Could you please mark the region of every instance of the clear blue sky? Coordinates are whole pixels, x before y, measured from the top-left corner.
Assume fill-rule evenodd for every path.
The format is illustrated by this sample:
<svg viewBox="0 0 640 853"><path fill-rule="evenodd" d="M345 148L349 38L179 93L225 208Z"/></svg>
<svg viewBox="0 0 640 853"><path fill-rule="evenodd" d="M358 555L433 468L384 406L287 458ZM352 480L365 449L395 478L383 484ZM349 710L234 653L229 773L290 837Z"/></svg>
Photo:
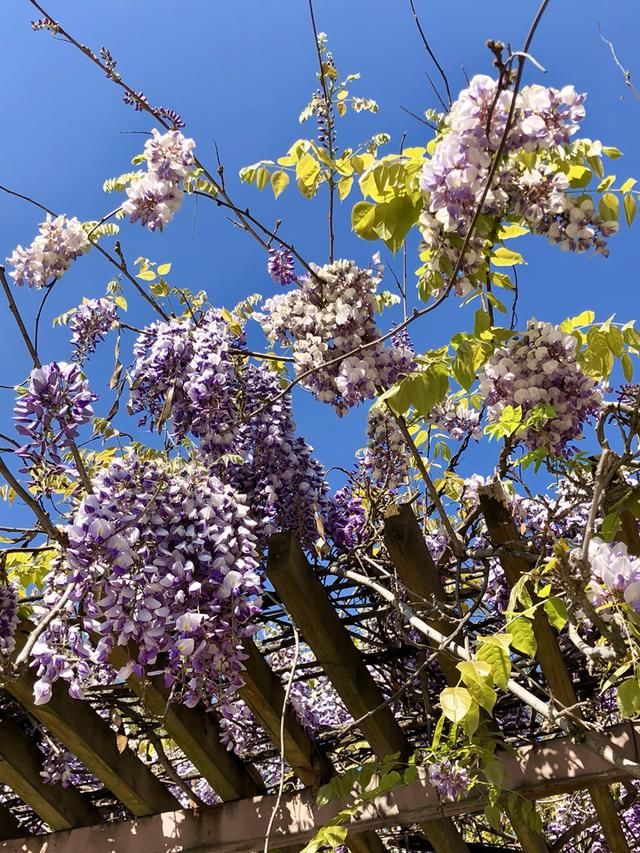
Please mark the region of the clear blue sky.
<svg viewBox="0 0 640 853"><path fill-rule="evenodd" d="M282 233L309 259L322 263L326 258L325 205L301 200L291 188L277 203L267 190L261 195L235 180L240 166L281 155L302 132L296 118L315 86L316 62L306 0L192 0L180 4L166 0L49 0L48 11L91 48L110 47L124 78L152 101L178 109L187 122L186 133L196 138L199 158L215 166L213 139L217 141L233 197L268 222L283 219ZM123 105L118 90L74 49L29 26L35 11L26 0L14 0L3 7L3 49L0 56L4 126L1 141L0 182L37 198L54 209L83 219L98 218L118 203L101 192L102 180L127 170L131 157L141 149L145 139L129 132L150 130L149 117ZM588 0L552 0L532 50L548 73L528 67L527 80L560 86L570 83L589 94L583 134L621 148L626 156L611 167L621 177L640 176L640 103L634 100L598 31L598 22L640 84L640 5L634 0L603 4ZM403 105L417 114L436 103L424 72L435 73L423 49L405 0L316 0L318 27L327 33L340 71L362 73L356 93L377 99L381 113L345 126L345 138L358 141L382 129L392 134L391 152L406 130L408 144L423 144L425 129L400 109ZM121 241L129 259L145 255L158 262L173 261L173 283L207 290L213 303L230 306L251 292L273 293L261 250L226 220L221 210L189 200L164 235L151 235L137 226L124 227ZM556 321L589 307L602 319L614 312L626 320L638 316L637 233L625 229L611 241L611 258L568 256L536 239L523 245L529 265L521 271L520 322L531 316ZM464 73L491 72L486 38L499 38L519 48L537 4L531 0L479 2L475 0L415 1L432 44L447 72L455 95L464 84ZM295 417L325 465L348 465L354 449L363 444L364 409L338 423L330 410L297 393ZM102 295L112 270L97 256L79 261L58 286L43 315L43 360L66 359L68 330L50 330L50 319L88 296ZM6 257L17 243L29 244L41 215L28 205L3 195L0 199L0 253ZM471 315L451 303L412 332L421 348L443 345L453 332L471 327ZM29 365L6 312L2 313L0 343L1 384L23 380ZM366 262L375 247L349 236L347 224L351 202L340 212L336 254ZM110 370L113 356L107 347L89 372L96 380ZM131 322L142 323L149 319L135 294L129 294ZM39 294L28 291L17 293L26 314L33 316ZM1 421L6 428L13 402L11 392L4 391ZM494 453L478 460L482 474L494 467Z"/></svg>

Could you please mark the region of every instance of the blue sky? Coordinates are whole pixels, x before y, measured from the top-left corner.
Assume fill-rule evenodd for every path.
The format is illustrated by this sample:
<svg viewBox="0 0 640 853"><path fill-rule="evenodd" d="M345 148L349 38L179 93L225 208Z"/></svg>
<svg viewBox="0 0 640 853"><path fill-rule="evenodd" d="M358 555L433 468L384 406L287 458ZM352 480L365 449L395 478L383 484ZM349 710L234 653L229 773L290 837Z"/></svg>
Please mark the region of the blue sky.
<svg viewBox="0 0 640 853"><path fill-rule="evenodd" d="M238 168L259 159L279 157L302 132L296 118L315 87L316 61L306 0L189 0L180 4L166 0L49 0L48 11L80 40L97 50L103 44L112 51L124 79L154 102L174 108L184 117L201 159L214 168L216 140L232 197L268 223L283 219L282 233L307 259L323 263L327 252L325 199L307 203L290 188L276 203L268 190L261 195L237 181ZM74 49L29 26L35 11L26 0L14 0L3 9L4 43L0 57L4 126L1 140L0 183L35 197L57 211L85 219L98 218L118 202L100 190L104 179L125 171L145 140L134 132L150 130L149 117L124 105L117 89ZM633 0L604 4L586 0L552 0L531 51L548 72L544 74L529 65L526 80L561 86L569 82L589 94L583 134L623 149L625 156L610 166L620 179L640 174L640 110L598 33L598 22L640 84L640 62L634 70L640 30L640 5ZM406 130L408 144L424 144L426 129L400 109L404 106L417 114L437 103L424 73L436 74L419 40L406 0L316 0L317 27L326 32L340 72L360 71L362 79L352 91L379 101L380 114L344 122L343 145L359 141L380 130L392 134L391 152ZM159 262L173 262L172 283L208 291L212 303L231 306L251 292L274 293L260 248L226 220L222 210L189 200L164 235L152 235L135 225L123 228L122 245L130 261L141 254ZM602 320L614 312L623 320L638 317L636 233L624 229L611 243L610 258L568 256L536 239L522 244L529 265L521 270L520 322L531 316L556 321L591 307ZM496 37L519 48L538 3L459 0L438 3L415 0L426 30L456 94L464 85L465 73L491 72L485 40ZM328 408L296 393L296 420L325 465L348 465L355 449L363 444L364 408L339 423ZM101 295L112 271L101 258L90 256L77 263L56 288L43 314L42 353L44 361L68 357L68 330L51 330L51 319L89 296ZM30 243L41 214L25 203L0 194L0 253L6 257L17 243ZM417 346L424 348L443 345L454 332L472 327L472 313L451 302L411 331ZM13 384L24 379L29 365L6 312L2 313L0 342L1 384ZM355 195L338 214L336 254L366 263L377 246L359 241L348 232L349 211ZM96 383L111 369L112 355L108 345L89 370ZM137 325L150 319L136 294L129 293L130 321ZM39 295L28 290L17 294L27 317L34 315ZM481 473L488 473L494 465L494 452L474 457ZM10 391L4 393L1 419L6 429L13 400ZM419 264L410 256L409 272Z"/></svg>

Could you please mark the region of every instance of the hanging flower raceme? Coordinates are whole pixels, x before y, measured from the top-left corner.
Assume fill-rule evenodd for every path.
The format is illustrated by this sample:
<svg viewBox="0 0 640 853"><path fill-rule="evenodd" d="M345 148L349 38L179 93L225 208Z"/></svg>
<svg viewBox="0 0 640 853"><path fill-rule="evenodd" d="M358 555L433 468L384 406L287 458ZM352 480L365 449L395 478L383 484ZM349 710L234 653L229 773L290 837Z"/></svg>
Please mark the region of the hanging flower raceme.
<svg viewBox="0 0 640 853"><path fill-rule="evenodd" d="M319 534L314 520L324 507L326 487L323 467L312 456L313 448L301 437L297 436L291 409L291 397L287 395L273 403L265 410L241 423L237 431L237 450L243 456L245 463L231 468L237 488L246 495L253 517L258 524L256 531L261 547L266 547L270 535L279 530L292 530L303 547L312 547ZM263 366L248 365L243 372L241 381L246 406L256 405L255 401L274 400L281 390L280 377Z"/></svg>
<svg viewBox="0 0 640 853"><path fill-rule="evenodd" d="M361 498L354 494L354 485L350 484L338 490L333 497L329 499L326 513L325 526L327 534L341 553L347 552L360 543L365 527L367 515Z"/></svg>
<svg viewBox="0 0 640 853"><path fill-rule="evenodd" d="M595 536L589 543L588 558L593 577L586 592L591 600L597 607L623 598L636 612L640 613L640 558L628 554L625 543L608 543Z"/></svg>
<svg viewBox="0 0 640 853"><path fill-rule="evenodd" d="M516 214L532 232L544 235L565 249L581 252L591 249L607 255L606 238L617 231L617 223L604 221L595 210L590 199L570 196L568 177L551 155L569 144L584 117L584 96L569 85L560 90L536 85L525 87L517 96L513 120L502 151L502 159L487 190L490 169L504 134L513 95L510 91L499 92L497 80L477 74L460 94L445 118L443 132L430 160L425 163L421 177L421 188L425 196L425 206L420 222L423 238L424 275L432 290L438 291L448 283L452 270L460 264L454 287L458 294L463 295L483 281L489 266L489 255L495 241L490 228L480 224L471 238L464 258L459 262L463 238L467 233L477 210L495 221L496 226L508 215Z"/></svg>
<svg viewBox="0 0 640 853"><path fill-rule="evenodd" d="M9 655L15 650L15 633L18 623L18 599L16 587L12 584L3 584L0 584L0 655Z"/></svg>
<svg viewBox="0 0 640 853"><path fill-rule="evenodd" d="M25 284L33 288L42 288L55 279L59 279L70 266L71 262L87 251L91 244L79 220L75 217L70 219L63 215L54 217L48 214L46 219L39 227L39 233L28 248L18 245L7 261L14 269L9 274L19 286Z"/></svg>
<svg viewBox="0 0 640 853"><path fill-rule="evenodd" d="M410 371L415 365L413 352L402 340L388 347L376 341L381 336L375 321L375 294L381 278L381 268L359 269L353 261L340 260L314 269L315 275L302 279L297 289L268 299L259 318L263 330L271 342L278 342L292 351L297 375L312 371L301 383L319 400L331 403L340 416L351 407L374 397L378 388L390 386L402 373ZM360 352L347 356L351 352L360 348ZM321 366L335 360L335 364Z"/></svg>
<svg viewBox="0 0 640 853"><path fill-rule="evenodd" d="M77 364L62 362L53 362L31 371L27 392L18 399L14 410L17 433L28 438L28 442L15 453L34 462L47 461L60 470L64 470L60 453L75 441L80 426L90 421L93 415L92 402L98 398L91 391Z"/></svg>
<svg viewBox="0 0 640 853"><path fill-rule="evenodd" d="M279 376L263 366L254 366L236 352L243 340L233 336L219 311L209 310L196 325L186 319L152 324L139 337L134 348L136 360L131 373L131 407L133 412L143 412L157 426L172 417L174 438L181 440L190 435L199 440L201 451L211 456L210 463L224 480L233 483L248 499L261 547L266 546L269 535L277 530L288 529L295 531L304 546L311 546L318 536L313 518L322 504L325 489L323 468L312 458L312 448L296 434L289 394L276 401L282 390ZM262 412L263 403L270 400L276 400Z"/></svg>
<svg viewBox="0 0 640 853"><path fill-rule="evenodd" d="M181 183L195 166L193 151L195 144L194 139L186 138L177 130L169 131L162 136L155 128L152 132L152 138L146 142L144 152L148 171L133 181L126 189L127 197L121 208L124 214L130 217L131 222L138 221L152 231L162 231L171 220L182 203L184 193Z"/></svg>
<svg viewBox="0 0 640 853"><path fill-rule="evenodd" d="M117 312L115 304L111 299L101 298L99 299L87 299L80 305L70 319L69 324L72 331L71 343L75 348L74 358L79 361L95 351L96 346L113 327L117 322Z"/></svg>
<svg viewBox="0 0 640 853"><path fill-rule="evenodd" d="M45 597L45 607L52 606L70 580L75 586L64 617L54 620L33 651L34 665L38 667L37 699L47 701L52 680L67 679L78 696L94 665L108 664L111 651L119 645L132 650L130 662L118 672L112 671L110 680L162 670L173 700L191 706L233 694L242 683L242 639L254 632L250 621L261 609L260 590L254 524L242 497L199 464L166 463L129 456L113 463L93 480L93 494L84 498L67 530L66 562L47 580L51 592ZM80 669L69 656L62 669L56 656L69 651L64 621L77 613L86 636L99 636L95 650L76 647L76 655L85 660Z"/></svg>
<svg viewBox="0 0 640 853"><path fill-rule="evenodd" d="M561 454L565 452L568 442L580 436L584 422L600 408L602 396L595 380L585 374L576 360L577 341L573 336L548 323L530 320L527 331L515 337L493 354L480 373L479 389L486 402L489 423L497 421L505 406L521 407L523 419L537 406L541 416L516 434L531 451L540 448L550 453Z"/></svg>
<svg viewBox="0 0 640 853"><path fill-rule="evenodd" d="M284 286L295 283L299 277L295 274L294 259L291 251L285 248L279 249L270 249L267 264L267 270L273 281Z"/></svg>
<svg viewBox="0 0 640 853"><path fill-rule="evenodd" d="M408 473L408 453L404 437L394 418L385 410L374 405L369 412L367 427L367 445L362 460L362 469L371 481L378 487L393 491L401 486L406 480Z"/></svg>
<svg viewBox="0 0 640 853"><path fill-rule="evenodd" d="M455 440L463 440L467 435L477 440L481 438L480 419L480 413L449 394L442 403L438 404L432 408L425 420L430 425L445 432Z"/></svg>
<svg viewBox="0 0 640 853"><path fill-rule="evenodd" d="M436 789L441 797L446 800L454 801L459 799L468 793L471 782L468 771L459 765L449 761L441 763L434 763L429 766L428 771L429 781Z"/></svg>

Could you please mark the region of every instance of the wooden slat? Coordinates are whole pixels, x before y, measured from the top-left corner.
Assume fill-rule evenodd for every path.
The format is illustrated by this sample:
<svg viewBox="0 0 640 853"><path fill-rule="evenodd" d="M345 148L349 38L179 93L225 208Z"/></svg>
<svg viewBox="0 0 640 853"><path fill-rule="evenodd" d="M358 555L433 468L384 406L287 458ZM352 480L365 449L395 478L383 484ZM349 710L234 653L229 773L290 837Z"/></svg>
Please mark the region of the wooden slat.
<svg viewBox="0 0 640 853"><path fill-rule="evenodd" d="M44 784L41 774L43 754L15 723L6 720L0 723L0 781L7 785L54 830L68 829L77 826L86 826L98 823L102 820L100 814L82 794L73 788L65 788L61 785Z"/></svg>
<svg viewBox="0 0 640 853"><path fill-rule="evenodd" d="M432 605L445 604L445 592L437 568L428 549L417 519L410 504L401 504L389 510L384 525L384 541L399 578L408 591L409 600L413 609L422 614L424 619L444 635L450 634L453 626L444 618L438 618L438 610ZM523 849L532 853L548 853L548 847L542 835L534 830L522 817L517 807L511 808L507 802L506 808L511 824ZM446 653L440 653L438 660L448 684L453 687L459 683L460 674L455 661ZM484 719L489 719L488 715L483 711Z"/></svg>
<svg viewBox="0 0 640 853"><path fill-rule="evenodd" d="M8 808L0 804L0 840L12 839L24 836L25 829L18 821Z"/></svg>
<svg viewBox="0 0 640 853"><path fill-rule="evenodd" d="M376 712L361 722L358 726L374 751L380 758L398 752L403 759L408 757L412 749L389 707L382 707L383 697L330 600L325 589L315 576L294 536L289 531L271 536L267 574L295 622L354 719L359 719L377 708ZM437 853L466 853L468 849L452 821L446 817L427 822L422 828Z"/></svg>
<svg viewBox="0 0 640 853"><path fill-rule="evenodd" d="M175 808L178 802L145 764L127 747L121 752L117 751L115 734L108 724L85 702L72 699L68 694L65 681L53 684L52 697L48 703L37 706L33 700L33 686L36 679L32 669L27 669L17 678L6 683L5 689L75 755L79 758L92 773L136 816L158 813ZM24 644L26 638L22 625L15 634L18 651Z"/></svg>
<svg viewBox="0 0 640 853"><path fill-rule="evenodd" d="M523 574L530 570L527 561L509 552L509 548L522 541L508 508L502 484L498 481L479 488L479 500L493 547L504 546L499 558L509 587L513 588ZM533 629L537 644L536 660L540 663L544 676L554 697L566 706L576 705L577 697L570 676L567 670L554 632L542 607L535 610ZM608 843L613 853L631 853L624 836L611 792L605 784L595 784L588 789Z"/></svg>
<svg viewBox="0 0 640 853"><path fill-rule="evenodd" d="M243 675L245 683L240 694L267 732L273 744L280 749L281 719L285 696L282 684L254 643L248 639L242 642L247 658L244 662L246 669ZM284 721L284 753L287 761L305 785L316 787L328 781L335 773L331 761L305 731L290 708L286 709ZM346 842L352 853L383 853L384 847L376 834L371 831L363 833L349 833Z"/></svg>
<svg viewBox="0 0 640 853"><path fill-rule="evenodd" d="M168 692L164 687L161 676L143 679L132 676L127 681L128 685L139 698L146 709L161 721L164 729L222 799L226 801L248 797L264 793L265 788L257 772L253 775L244 763L221 743L219 724L214 715L199 708L189 709L177 703L168 703ZM111 655L111 663L119 669L129 660L125 649L120 648Z"/></svg>
<svg viewBox="0 0 640 853"><path fill-rule="evenodd" d="M56 833L48 836L35 836L0 843L2 853L138 853L142 850L157 853L203 853L246 853L263 849L266 830L276 803L276 796L263 796L224 804L195 811L186 809L139 819ZM505 770L504 787L531 800L580 789L596 780L626 781L628 773L607 763L584 745L569 738L556 738L531 746L517 749L514 755L498 754ZM429 782L426 768L420 768L417 781L379 796L352 817L350 826L369 830L422 823L440 815L474 814L484 809L483 786L475 786L472 798L453 802L443 802ZM352 803L350 799L339 799L322 808L317 807L313 789L284 793L273 823L270 848L291 849L307 842L342 809ZM640 741L640 724L615 726L608 735L611 744L629 760L638 762Z"/></svg>

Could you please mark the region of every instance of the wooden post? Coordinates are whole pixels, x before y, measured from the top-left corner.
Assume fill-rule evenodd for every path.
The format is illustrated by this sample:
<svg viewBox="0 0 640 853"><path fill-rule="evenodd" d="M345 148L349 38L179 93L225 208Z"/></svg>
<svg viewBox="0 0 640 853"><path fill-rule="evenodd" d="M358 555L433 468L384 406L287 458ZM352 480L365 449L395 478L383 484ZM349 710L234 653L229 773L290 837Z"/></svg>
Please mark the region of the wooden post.
<svg viewBox="0 0 640 853"><path fill-rule="evenodd" d="M412 607L440 632L448 636L454 626L444 618L435 616L433 605L444 604L446 600L445 593L436 565L427 547L423 533L410 504L401 504L390 509L384 522L384 541L399 578L409 591L409 600ZM548 847L543 836L530 827L516 808L510 808L507 803L506 809L513 829L523 849L532 853L548 853ZM446 651L438 654L438 660L449 686L456 686L461 678L456 666L456 662Z"/></svg>
<svg viewBox="0 0 640 853"><path fill-rule="evenodd" d="M86 826L102 822L100 814L80 792L73 788L65 788L60 785L45 784L40 773L44 756L38 748L15 723L6 720L0 723L0 780L7 785L27 804L54 830L68 829L77 826Z"/></svg>
<svg viewBox="0 0 640 853"><path fill-rule="evenodd" d="M324 587L315 576L298 543L290 532L274 534L270 542L267 574L295 622L354 719L371 714L358 725L374 751L381 758L396 752L406 759L413 750L388 706L383 706L383 697L330 600ZM440 818L423 823L422 830L438 853L468 853L468 848L450 818Z"/></svg>
<svg viewBox="0 0 640 853"><path fill-rule="evenodd" d="M509 553L509 548L522 541L508 508L504 491L500 481L479 488L479 500L493 547L504 547L499 558L509 587L513 588L521 576L529 570L528 562L517 555ZM537 644L536 660L540 663L544 676L554 697L565 706L572 706L578 701L553 630L542 607L538 607L535 613L533 628ZM607 785L601 782L589 787L590 795L612 853L630 853L630 849L622 831L614 800Z"/></svg>
<svg viewBox="0 0 640 853"><path fill-rule="evenodd" d="M33 699L33 686L36 679L32 669L26 669L19 677L5 684L5 689L75 755L79 758L92 773L137 817L177 808L178 802L145 764L127 747L121 752L117 750L115 733L87 702L72 699L68 694L66 682L56 682L53 686L52 697L48 703L36 706ZM22 625L15 634L18 651L24 645L26 638Z"/></svg>

